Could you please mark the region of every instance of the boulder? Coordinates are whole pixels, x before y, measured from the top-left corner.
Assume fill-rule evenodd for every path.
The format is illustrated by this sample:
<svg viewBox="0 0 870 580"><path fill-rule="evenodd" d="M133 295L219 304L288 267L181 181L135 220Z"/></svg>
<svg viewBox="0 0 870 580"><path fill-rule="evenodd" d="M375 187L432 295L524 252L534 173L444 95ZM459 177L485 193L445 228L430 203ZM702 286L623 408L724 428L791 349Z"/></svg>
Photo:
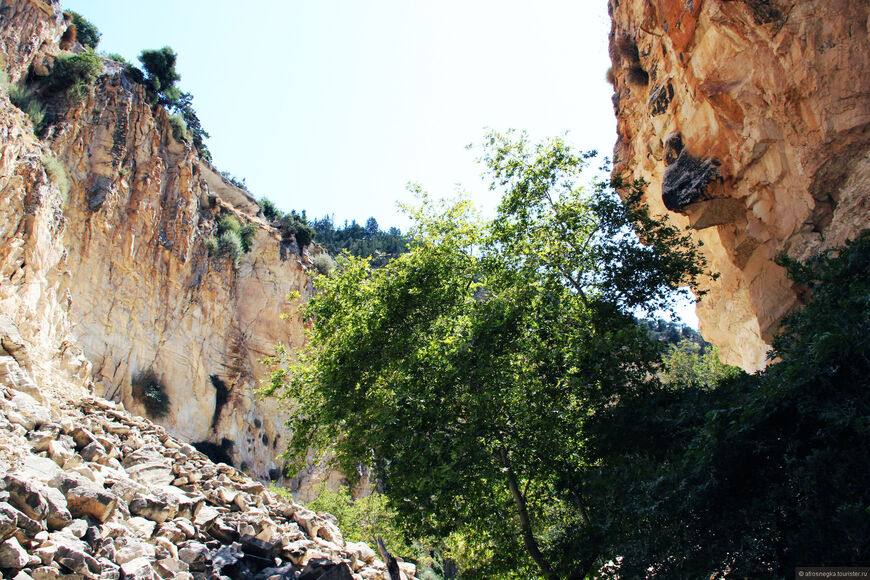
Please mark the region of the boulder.
<svg viewBox="0 0 870 580"><path fill-rule="evenodd" d="M177 509L170 503L154 495L137 495L129 505L130 512L158 523L162 523L175 516Z"/></svg>
<svg viewBox="0 0 870 580"><path fill-rule="evenodd" d="M14 569L18 570L26 566L29 561L29 555L15 538L9 538L0 544L0 568Z"/></svg>
<svg viewBox="0 0 870 580"><path fill-rule="evenodd" d="M66 499L70 511L75 517L91 516L103 523L107 521L114 512L118 505L118 499L116 495L108 491L91 486L80 486L70 489L66 494Z"/></svg>
<svg viewBox="0 0 870 580"><path fill-rule="evenodd" d="M125 580L154 580L155 576L154 571L149 560L144 557L140 557L125 563L120 566Z"/></svg>

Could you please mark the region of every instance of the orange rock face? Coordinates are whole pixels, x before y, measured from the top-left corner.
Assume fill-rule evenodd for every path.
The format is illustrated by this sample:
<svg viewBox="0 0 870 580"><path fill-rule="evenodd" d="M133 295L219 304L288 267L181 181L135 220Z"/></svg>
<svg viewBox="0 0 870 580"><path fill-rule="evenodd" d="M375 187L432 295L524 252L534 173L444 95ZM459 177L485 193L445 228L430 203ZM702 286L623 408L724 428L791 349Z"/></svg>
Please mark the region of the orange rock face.
<svg viewBox="0 0 870 580"><path fill-rule="evenodd" d="M851 0L610 0L612 20L611 47L618 132L615 173L648 181L646 200L654 214L668 213L674 222L692 228L712 268L721 277L709 283L709 294L697 305L701 333L719 347L724 360L752 371L764 367L769 344L783 316L799 302L799 292L774 260L781 252L798 259L841 244L870 226L870 3Z"/></svg>

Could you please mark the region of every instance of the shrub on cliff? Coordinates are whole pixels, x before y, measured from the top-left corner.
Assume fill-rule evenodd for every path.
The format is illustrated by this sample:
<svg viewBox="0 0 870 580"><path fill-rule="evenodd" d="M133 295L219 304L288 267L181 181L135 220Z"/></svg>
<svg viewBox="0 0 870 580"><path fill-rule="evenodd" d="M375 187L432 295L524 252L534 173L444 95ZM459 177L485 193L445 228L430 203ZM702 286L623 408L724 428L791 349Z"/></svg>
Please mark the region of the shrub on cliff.
<svg viewBox="0 0 870 580"><path fill-rule="evenodd" d="M47 80L50 89L55 92L65 91L67 100L71 104L81 102L87 94L87 91L102 71L102 63L100 58L92 52L86 52L79 54L62 53L58 56Z"/></svg>
<svg viewBox="0 0 870 580"><path fill-rule="evenodd" d="M168 414L170 407L170 401L164 385L159 380L154 372L150 369L141 372L134 376L131 382L132 394L134 399L143 405L148 415L153 418L162 418Z"/></svg>
<svg viewBox="0 0 870 580"><path fill-rule="evenodd" d="M96 26L80 14L74 11L66 12L72 16L72 21L76 31L75 39L84 47L92 50L96 48L102 35Z"/></svg>
<svg viewBox="0 0 870 580"><path fill-rule="evenodd" d="M293 235L301 252L303 248L311 243L314 238L315 231L305 218L293 211L280 217L280 223L279 227L286 237Z"/></svg>
<svg viewBox="0 0 870 580"><path fill-rule="evenodd" d="M35 133L39 133L43 127L45 116L45 108L35 93L27 88L18 86L11 83L5 71L0 71L0 85L6 92L12 104L28 115L32 126Z"/></svg>
<svg viewBox="0 0 870 580"><path fill-rule="evenodd" d="M176 141L187 143L191 143L192 139L191 134L186 124L181 116L177 114L169 115L168 120L171 127L173 136Z"/></svg>
<svg viewBox="0 0 870 580"><path fill-rule="evenodd" d="M62 198L65 204L69 201L70 183L66 171L63 165L57 158L49 154L47 154L42 157L43 164L46 172L50 179L58 188L61 193Z"/></svg>

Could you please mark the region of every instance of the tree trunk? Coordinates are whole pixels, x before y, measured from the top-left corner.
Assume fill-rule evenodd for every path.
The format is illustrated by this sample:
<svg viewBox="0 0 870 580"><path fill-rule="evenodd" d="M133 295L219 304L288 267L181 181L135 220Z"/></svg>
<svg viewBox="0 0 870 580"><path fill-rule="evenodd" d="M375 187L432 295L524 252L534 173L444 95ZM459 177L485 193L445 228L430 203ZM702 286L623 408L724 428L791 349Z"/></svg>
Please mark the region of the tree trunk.
<svg viewBox="0 0 870 580"><path fill-rule="evenodd" d="M540 569L544 577L554 580L558 580L558 575L553 571L541 552L535 539L532 530L529 516L526 505L526 501L518 486L517 480L511 469L507 468L506 477L507 475L508 486L513 498L518 514L525 547L531 557Z"/></svg>

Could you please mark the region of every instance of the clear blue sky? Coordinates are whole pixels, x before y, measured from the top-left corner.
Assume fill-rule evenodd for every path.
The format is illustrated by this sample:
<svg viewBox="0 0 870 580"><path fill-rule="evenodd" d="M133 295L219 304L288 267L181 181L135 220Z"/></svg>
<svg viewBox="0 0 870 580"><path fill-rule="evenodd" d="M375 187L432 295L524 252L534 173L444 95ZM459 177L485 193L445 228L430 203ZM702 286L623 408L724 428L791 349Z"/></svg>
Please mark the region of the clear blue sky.
<svg viewBox="0 0 870 580"><path fill-rule="evenodd" d="M608 67L606 1L404 0L332 0L239 2L190 0L136 2L95 0L63 0L64 8L76 10L96 24L103 34L99 50L120 53L133 63L141 50L169 45L178 53L179 86L194 95L194 106L211 138L207 143L219 168L245 178L254 195L269 197L284 209L306 209L310 218L334 213L338 221L376 217L382 226L406 224L395 208L395 201L408 198L404 185L413 180L438 197L452 195L458 182L486 207L495 203L480 179L474 153L464 146L481 140L485 129L525 129L538 138L565 133L580 147L610 155L615 139L615 124L605 72Z"/></svg>
<svg viewBox="0 0 870 580"><path fill-rule="evenodd" d="M616 136L610 86L606 83L608 19L605 0L330 0L262 0L242 3L225 0L151 0L145 1L63 0L63 7L80 12L102 30L101 51L120 53L133 63L142 49L170 46L178 53L179 88L194 94L194 106L211 138L207 142L218 167L246 180L254 195L270 197L282 209L306 210L310 218L334 215L337 222L374 216L382 227L408 225L394 204L410 200L405 184L416 181L435 196L452 196L459 186L487 211L498 201L481 180L475 153L464 146L481 141L486 129L524 129L536 138L565 134L574 145L610 156ZM682 316L696 325L688 308Z"/></svg>

